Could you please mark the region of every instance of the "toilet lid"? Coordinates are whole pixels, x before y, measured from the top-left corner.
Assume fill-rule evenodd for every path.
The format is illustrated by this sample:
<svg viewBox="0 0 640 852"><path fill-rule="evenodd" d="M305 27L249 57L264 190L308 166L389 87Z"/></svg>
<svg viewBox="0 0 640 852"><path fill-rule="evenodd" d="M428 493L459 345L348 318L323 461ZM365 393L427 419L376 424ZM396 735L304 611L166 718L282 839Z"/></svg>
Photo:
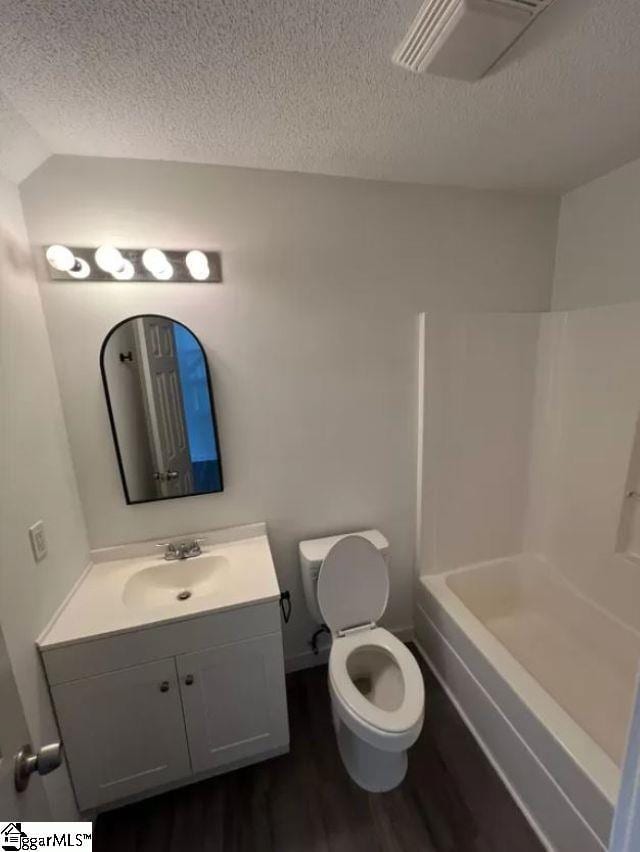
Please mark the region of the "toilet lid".
<svg viewBox="0 0 640 852"><path fill-rule="evenodd" d="M339 540L330 550L321 565L317 586L319 608L326 623L333 633L370 622L376 623L384 612L388 600L389 582L386 564L380 552L366 539L357 535L350 535Z"/></svg>

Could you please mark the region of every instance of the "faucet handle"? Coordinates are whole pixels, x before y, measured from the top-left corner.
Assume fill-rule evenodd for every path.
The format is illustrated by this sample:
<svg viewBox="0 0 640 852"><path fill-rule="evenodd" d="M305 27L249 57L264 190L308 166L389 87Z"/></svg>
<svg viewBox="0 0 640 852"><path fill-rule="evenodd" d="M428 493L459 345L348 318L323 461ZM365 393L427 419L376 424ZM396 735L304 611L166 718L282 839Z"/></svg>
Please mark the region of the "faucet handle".
<svg viewBox="0 0 640 852"><path fill-rule="evenodd" d="M194 555L198 555L202 552L201 549L201 544L207 540L204 538L197 538L193 539L187 543L190 553Z"/></svg>
<svg viewBox="0 0 640 852"><path fill-rule="evenodd" d="M191 556L195 556L200 555L201 551L200 543L206 540L203 538L173 542L155 543L155 547L164 548L164 557L166 560L181 559L185 559Z"/></svg>

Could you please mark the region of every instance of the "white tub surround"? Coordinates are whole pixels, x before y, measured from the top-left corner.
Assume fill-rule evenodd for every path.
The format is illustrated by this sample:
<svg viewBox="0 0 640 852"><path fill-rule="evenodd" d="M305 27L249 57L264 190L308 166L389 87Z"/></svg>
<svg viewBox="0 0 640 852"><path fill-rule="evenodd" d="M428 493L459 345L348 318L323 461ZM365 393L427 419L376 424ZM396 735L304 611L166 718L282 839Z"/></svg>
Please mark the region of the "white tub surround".
<svg viewBox="0 0 640 852"><path fill-rule="evenodd" d="M568 852L603 849L608 841L640 652L640 571L628 553L635 553L634 533L638 501L624 495L637 489L637 425L640 378L640 305L636 304L546 315L423 316L420 331L416 632L420 646L533 824L551 848Z"/></svg>
<svg viewBox="0 0 640 852"><path fill-rule="evenodd" d="M92 811L177 786L286 751L289 741L278 586L264 523L182 538L203 538L202 555L167 563L153 541L94 553L94 562L38 642L60 727L80 811Z"/></svg>

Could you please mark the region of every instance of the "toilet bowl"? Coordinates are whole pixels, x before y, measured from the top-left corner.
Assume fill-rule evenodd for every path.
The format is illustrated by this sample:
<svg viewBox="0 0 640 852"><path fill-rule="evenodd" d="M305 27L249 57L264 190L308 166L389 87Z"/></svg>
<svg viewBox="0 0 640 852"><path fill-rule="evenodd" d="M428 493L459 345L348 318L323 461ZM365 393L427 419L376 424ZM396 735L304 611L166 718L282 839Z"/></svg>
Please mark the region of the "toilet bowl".
<svg viewBox="0 0 640 852"><path fill-rule="evenodd" d="M386 608L389 586L386 565L380 551L362 536L352 535L339 539L330 549L321 565L317 585L318 607L332 635L328 676L333 718L340 755L349 775L363 788L372 792L388 791L401 783L407 768L407 751L420 734L424 716L424 682L417 662L405 645L388 631L375 624Z"/></svg>

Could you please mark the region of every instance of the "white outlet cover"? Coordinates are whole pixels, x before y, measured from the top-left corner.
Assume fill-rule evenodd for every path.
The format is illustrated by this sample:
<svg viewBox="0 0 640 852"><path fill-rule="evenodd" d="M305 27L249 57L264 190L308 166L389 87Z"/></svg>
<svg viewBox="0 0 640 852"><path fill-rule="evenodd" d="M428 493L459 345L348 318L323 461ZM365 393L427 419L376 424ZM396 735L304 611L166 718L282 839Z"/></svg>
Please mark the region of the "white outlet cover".
<svg viewBox="0 0 640 852"><path fill-rule="evenodd" d="M29 528L29 535L35 560L38 562L43 560L46 556L48 551L43 521L38 521Z"/></svg>

